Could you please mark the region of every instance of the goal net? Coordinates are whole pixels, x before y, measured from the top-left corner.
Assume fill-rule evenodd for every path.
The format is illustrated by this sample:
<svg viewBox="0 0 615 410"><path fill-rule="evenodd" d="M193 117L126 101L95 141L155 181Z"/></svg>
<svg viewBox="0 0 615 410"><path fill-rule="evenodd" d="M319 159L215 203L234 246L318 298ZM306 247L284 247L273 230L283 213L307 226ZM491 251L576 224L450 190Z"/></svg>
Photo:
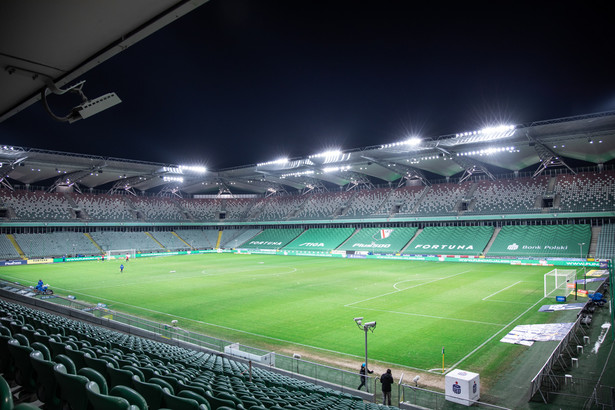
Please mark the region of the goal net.
<svg viewBox="0 0 615 410"><path fill-rule="evenodd" d="M571 290L570 285L573 289L576 278L576 270L554 269L544 275L544 297L553 296L567 296Z"/></svg>
<svg viewBox="0 0 615 410"><path fill-rule="evenodd" d="M130 259L134 259L136 256L136 250L134 249L126 249L124 250L107 250L106 255L107 259L125 259L127 255Z"/></svg>

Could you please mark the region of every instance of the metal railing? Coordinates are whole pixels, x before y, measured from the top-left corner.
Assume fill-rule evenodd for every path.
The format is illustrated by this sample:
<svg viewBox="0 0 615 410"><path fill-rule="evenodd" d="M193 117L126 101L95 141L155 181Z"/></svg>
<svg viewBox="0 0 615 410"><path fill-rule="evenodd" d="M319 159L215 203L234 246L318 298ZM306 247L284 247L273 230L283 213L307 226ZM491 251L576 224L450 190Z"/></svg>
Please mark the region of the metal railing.
<svg viewBox="0 0 615 410"><path fill-rule="evenodd" d="M561 340L543 366L532 380L530 384L529 394L527 398L528 401L532 399L536 393L540 393L545 403L547 403L547 399L541 391L542 387L551 385L555 387L558 383L558 381L552 370L555 364L559 361L561 356L570 347L568 347L573 337L576 338L576 332L581 329L580 324L583 316L579 315L568 333Z"/></svg>

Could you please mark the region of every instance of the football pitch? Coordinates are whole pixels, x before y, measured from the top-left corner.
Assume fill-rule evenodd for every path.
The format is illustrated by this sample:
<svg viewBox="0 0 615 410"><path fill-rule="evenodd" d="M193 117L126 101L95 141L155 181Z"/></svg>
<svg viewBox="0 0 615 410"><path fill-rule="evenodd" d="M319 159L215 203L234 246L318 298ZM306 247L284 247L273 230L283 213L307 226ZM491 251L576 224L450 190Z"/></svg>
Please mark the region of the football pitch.
<svg viewBox="0 0 615 410"><path fill-rule="evenodd" d="M537 311L543 300L543 275L552 267L515 266L490 264L446 263L313 257L221 254L140 258L124 262L124 273L119 273L120 260L3 267L0 271L1 279L34 286L40 277L59 295L75 295L78 300L107 304L109 308L166 323L176 318L180 327L231 341L284 353L300 352L327 362L351 362L354 369L364 358L364 335L352 319L361 316L367 321L377 321L377 328L367 336L370 361L376 365L436 372L442 371L442 349L444 349L444 368L460 367L479 372L486 378L510 362L521 347L498 341L517 324L544 323L544 317L537 322Z"/></svg>

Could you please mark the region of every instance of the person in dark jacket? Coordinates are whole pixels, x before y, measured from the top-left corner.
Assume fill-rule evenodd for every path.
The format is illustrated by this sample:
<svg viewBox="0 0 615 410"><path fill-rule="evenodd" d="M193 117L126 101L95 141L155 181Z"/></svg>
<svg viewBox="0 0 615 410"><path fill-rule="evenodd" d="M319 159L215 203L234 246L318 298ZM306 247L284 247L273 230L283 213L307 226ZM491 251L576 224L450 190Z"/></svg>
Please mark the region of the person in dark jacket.
<svg viewBox="0 0 615 410"><path fill-rule="evenodd" d="M358 390L362 389L360 388L366 385L366 376L366 372L370 374L374 372L366 368L366 364L364 362L361 366L360 372L359 372L361 375L361 383L357 389ZM366 390L368 390L367 386L366 386Z"/></svg>
<svg viewBox="0 0 615 410"><path fill-rule="evenodd" d="M391 405L391 387L394 382L390 368L386 370L388 371L380 377L380 381L382 385L383 401L383 405Z"/></svg>

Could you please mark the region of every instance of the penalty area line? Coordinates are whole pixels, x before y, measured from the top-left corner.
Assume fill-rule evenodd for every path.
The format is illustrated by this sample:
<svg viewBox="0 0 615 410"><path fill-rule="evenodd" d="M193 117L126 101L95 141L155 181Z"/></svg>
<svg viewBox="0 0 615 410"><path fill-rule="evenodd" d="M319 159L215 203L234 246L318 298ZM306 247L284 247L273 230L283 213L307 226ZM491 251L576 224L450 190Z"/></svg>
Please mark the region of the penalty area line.
<svg viewBox="0 0 615 410"><path fill-rule="evenodd" d="M515 318L505 325L498 331L478 346L465 356L448 368L453 369L457 368L460 364L470 357L479 350L501 333L522 317L537 305L542 302L545 298L543 297Z"/></svg>
<svg viewBox="0 0 615 410"><path fill-rule="evenodd" d="M506 290L520 283L522 283L522 281L519 281L511 285L497 291L486 297L482 299L484 301L493 296L497 295L497 294Z"/></svg>

